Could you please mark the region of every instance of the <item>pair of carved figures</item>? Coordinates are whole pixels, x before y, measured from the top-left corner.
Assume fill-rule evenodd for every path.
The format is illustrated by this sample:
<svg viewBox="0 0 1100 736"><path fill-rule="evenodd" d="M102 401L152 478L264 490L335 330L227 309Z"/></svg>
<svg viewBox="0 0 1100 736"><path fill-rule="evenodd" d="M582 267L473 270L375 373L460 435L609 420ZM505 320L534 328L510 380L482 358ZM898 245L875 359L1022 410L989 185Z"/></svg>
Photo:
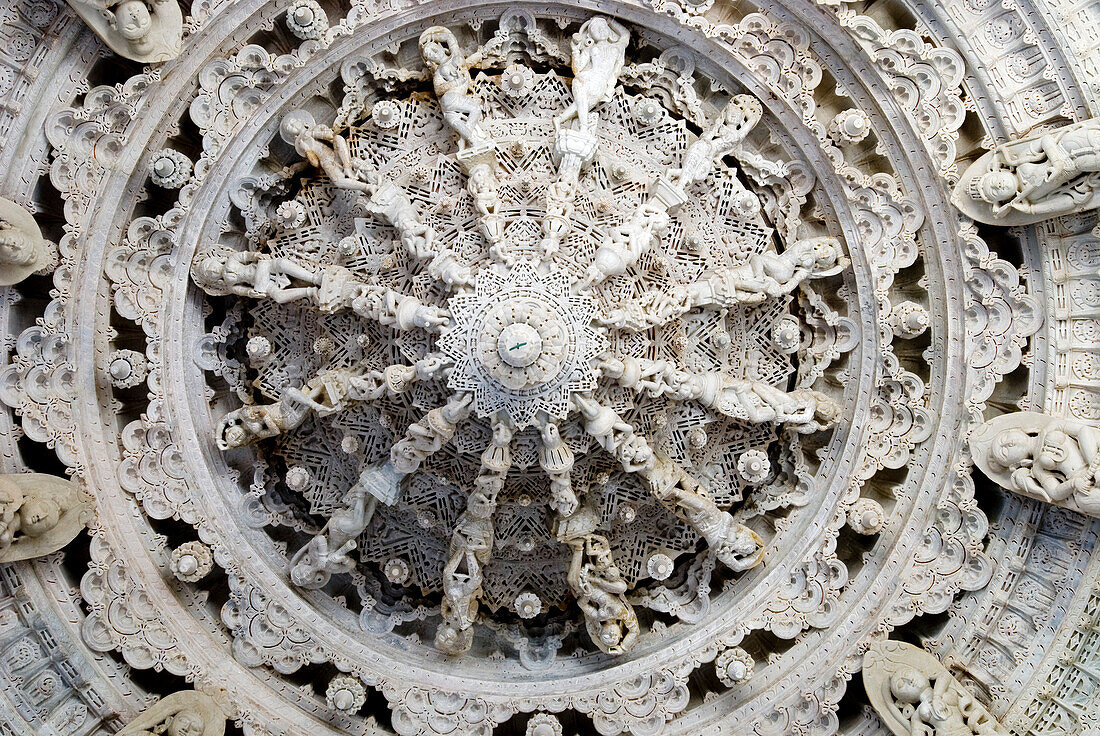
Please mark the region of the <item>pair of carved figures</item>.
<svg viewBox="0 0 1100 736"><path fill-rule="evenodd" d="M1091 119L1004 144L984 155L967 168L955 189L953 202L966 215L981 222L1010 226L1031 224L1053 217L1100 207L1100 119Z"/></svg>
<svg viewBox="0 0 1100 736"><path fill-rule="evenodd" d="M118 732L117 736L224 736L226 725L226 717L208 695L192 690L176 692L166 696L150 707Z"/></svg>
<svg viewBox="0 0 1100 736"><path fill-rule="evenodd" d="M989 477L1005 488L1039 500L1060 505L1094 516L1100 516L1100 429L1079 421L1032 412L1016 412L1000 416L978 427L971 437L970 444L975 463Z"/></svg>
<svg viewBox="0 0 1100 736"><path fill-rule="evenodd" d="M24 560L52 553L64 547L76 537L92 517L93 512L90 500L82 494L74 483L51 475L32 473L28 474L0 475L0 563Z"/></svg>
<svg viewBox="0 0 1100 736"><path fill-rule="evenodd" d="M934 655L904 642L886 640L873 643L863 659L863 678L870 702L895 736L1008 736L1009 732L995 720L988 710L955 679Z"/></svg>
<svg viewBox="0 0 1100 736"><path fill-rule="evenodd" d="M121 56L143 63L163 62L175 58L180 54L182 46L183 16L177 0L68 0L70 6L108 46L113 51Z"/></svg>

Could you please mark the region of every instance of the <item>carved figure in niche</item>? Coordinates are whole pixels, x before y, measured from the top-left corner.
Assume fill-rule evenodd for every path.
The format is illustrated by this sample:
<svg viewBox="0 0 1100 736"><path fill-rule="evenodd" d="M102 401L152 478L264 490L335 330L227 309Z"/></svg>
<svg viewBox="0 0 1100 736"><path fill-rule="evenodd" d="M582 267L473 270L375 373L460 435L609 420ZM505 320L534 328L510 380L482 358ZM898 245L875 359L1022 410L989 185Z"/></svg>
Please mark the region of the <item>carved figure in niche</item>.
<svg viewBox="0 0 1100 736"><path fill-rule="evenodd" d="M1006 226L1030 224L1049 218L1100 207L1100 119L1091 119L1001 145L981 157L967 168L954 191L953 202L965 214L981 222Z"/></svg>
<svg viewBox="0 0 1100 736"><path fill-rule="evenodd" d="M115 53L138 62L149 63L163 62L178 57L182 46L183 16L177 0L68 0L71 7L87 24Z"/></svg>
<svg viewBox="0 0 1100 736"><path fill-rule="evenodd" d="M322 170L337 187L367 193L373 192L374 184L360 179L355 162L352 158L348 141L328 126L318 124L310 113L304 110L295 110L285 114L280 123L280 134L284 141L293 146L296 152L305 159L304 163Z"/></svg>
<svg viewBox="0 0 1100 736"><path fill-rule="evenodd" d="M683 156L680 168L670 170L668 178L683 189L693 184L706 178L720 159L734 151L745 139L762 118L762 105L756 98L749 95L738 95L731 99L717 120L689 145Z"/></svg>
<svg viewBox="0 0 1100 736"><path fill-rule="evenodd" d="M300 265L287 258L275 258L252 251L237 251L227 247L220 247L203 256L192 268L192 276L201 288L214 295L234 295L253 298L267 298L282 304L302 299L317 300L321 279L315 271ZM307 286L290 286L292 279L309 285Z"/></svg>
<svg viewBox="0 0 1100 736"><path fill-rule="evenodd" d="M73 482L52 475L32 473L24 474L0 475L0 563L29 559L54 552L64 547L80 533L94 513L89 499L84 496Z"/></svg>
<svg viewBox="0 0 1100 736"><path fill-rule="evenodd" d="M987 709L959 684L932 654L906 643L888 640L873 643L864 657L863 666L864 683L871 703L890 730L897 736L1008 736L1009 732L994 719Z"/></svg>
<svg viewBox="0 0 1100 736"><path fill-rule="evenodd" d="M318 589L327 584L332 575L352 571L356 563L347 555L356 549L356 539L364 532L372 517L377 504L377 498L360 484L356 484L348 493L344 500L344 506L334 511L324 529L291 558L290 581L298 587L305 589Z"/></svg>
<svg viewBox="0 0 1100 736"><path fill-rule="evenodd" d="M9 200L0 198L0 286L6 286L15 284L49 265L51 258L51 246L43 237L40 229L32 214L21 206Z"/></svg>
<svg viewBox="0 0 1100 736"><path fill-rule="evenodd" d="M979 426L970 437L970 447L976 464L990 478L1010 491L1100 517L1100 428L1079 421L1032 412L1014 412L997 417Z"/></svg>
<svg viewBox="0 0 1100 736"><path fill-rule="evenodd" d="M459 149L464 150L469 147L476 147L487 142L488 137L481 124L483 116L479 101L470 91L473 83L469 68L475 61L475 57L464 58L456 37L449 29L437 26L428 29L421 34L419 44L422 59L432 74L434 89L446 122L459 135Z"/></svg>
<svg viewBox="0 0 1100 736"><path fill-rule="evenodd" d="M625 27L613 20L597 16L585 22L571 40L571 64L574 75L572 87L573 101L554 122L556 128L576 118L580 130L589 133L595 132L590 112L597 104L611 100L625 60L625 51L629 41L629 33Z"/></svg>
<svg viewBox="0 0 1100 736"><path fill-rule="evenodd" d="M226 717L210 697L193 689L173 693L162 698L120 730L116 736L224 736L226 725Z"/></svg>

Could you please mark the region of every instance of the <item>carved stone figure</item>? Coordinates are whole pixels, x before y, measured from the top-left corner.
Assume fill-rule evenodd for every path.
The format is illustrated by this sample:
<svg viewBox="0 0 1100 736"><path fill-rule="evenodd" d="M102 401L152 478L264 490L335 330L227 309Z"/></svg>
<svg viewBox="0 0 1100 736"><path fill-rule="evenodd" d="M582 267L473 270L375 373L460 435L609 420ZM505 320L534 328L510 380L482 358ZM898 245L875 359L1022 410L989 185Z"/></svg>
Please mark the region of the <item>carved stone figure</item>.
<svg viewBox="0 0 1100 736"><path fill-rule="evenodd" d="M176 58L182 49L183 16L177 0L68 0L70 6L115 53L132 60L144 63L157 63Z"/></svg>
<svg viewBox="0 0 1100 736"><path fill-rule="evenodd" d="M1015 412L999 416L976 428L970 438L970 446L976 464L986 475L1006 489L1095 516L1100 516L1100 428L1076 420L1032 412Z"/></svg>
<svg viewBox="0 0 1100 736"><path fill-rule="evenodd" d="M987 709L959 684L933 655L921 649L899 641L886 640L873 643L864 657L863 676L865 687L871 703L890 730L897 736L1008 736L1009 732L994 719Z"/></svg>
<svg viewBox="0 0 1100 736"><path fill-rule="evenodd" d="M487 135L482 125L483 114L478 99L469 92L473 82L468 68L475 60L465 58L454 34L447 28L436 26L426 30L420 35L419 44L422 58L432 75L435 93L447 124L458 134L460 150L479 147L488 141Z"/></svg>
<svg viewBox="0 0 1100 736"><path fill-rule="evenodd" d="M809 434L831 426L839 416L840 407L825 395L809 389L797 389L788 393L763 382L737 378L717 372L699 373L684 370L671 361L655 361L651 359L609 355L600 359L600 369L603 375L615 379L617 383L653 397L664 396L685 401L696 401L725 415L744 422L785 424L795 432Z"/></svg>
<svg viewBox="0 0 1100 736"><path fill-rule="evenodd" d="M749 95L738 95L731 99L717 120L689 145L683 156L680 168L669 170L668 179L683 189L706 178L720 159L733 152L744 140L760 120L762 115L762 107L760 101Z"/></svg>
<svg viewBox="0 0 1100 736"><path fill-rule="evenodd" d="M638 261L641 256L658 246L660 234L668 229L670 221L667 211L656 203L648 203L637 209L627 222L614 230L611 236L598 249L588 271L584 284L589 285L598 283L609 277L623 274Z"/></svg>
<svg viewBox="0 0 1100 736"><path fill-rule="evenodd" d="M611 654L622 654L631 649L639 636L639 626L636 614L625 598L628 586L614 562L609 544L603 536L590 534L569 542L574 551L568 574L569 583L577 596L578 604L585 616L586 624L590 637L605 652Z"/></svg>
<svg viewBox="0 0 1100 736"><path fill-rule="evenodd" d="M447 654L460 654L468 651L472 643L473 628L477 616L478 600L482 593L483 569L491 559L494 537L493 517L497 506L497 501L512 463L511 444L513 437L512 429L505 422L495 422L493 428L493 439L481 456L481 466L465 509L456 523L450 546L450 555L443 574L444 597L441 606L442 621L436 635L436 646Z"/></svg>
<svg viewBox="0 0 1100 736"><path fill-rule="evenodd" d="M539 451L539 465L547 474L550 480L550 507L564 516L569 516L577 510L578 502L570 481L570 475L574 462L574 454L561 438L558 425L548 421L543 427L540 435L541 443Z"/></svg>
<svg viewBox="0 0 1100 736"><path fill-rule="evenodd" d="M377 498L369 493L362 485L357 485L348 492L343 506L332 515L323 530L291 558L290 578L293 584L303 589L318 589L327 584L332 575L348 572L354 568L355 562L348 556L356 547L356 539L364 532L372 517L377 503Z"/></svg>
<svg viewBox="0 0 1100 736"><path fill-rule="evenodd" d="M32 214L21 206L9 200L0 198L0 286L9 286L19 282L48 265L51 258L51 246L43 237L40 229Z"/></svg>
<svg viewBox="0 0 1100 736"><path fill-rule="evenodd" d="M207 292L216 295L234 294L238 296L270 299L279 303L287 303L299 300L314 300L318 297L321 280L317 272L286 258L276 258L250 251L236 251L226 247L217 247L201 257L192 269L193 278ZM306 285L291 286L292 279Z"/></svg>
<svg viewBox="0 0 1100 736"><path fill-rule="evenodd" d="M164 697L147 709L119 731L117 736L223 736L226 728L226 717L210 697L195 690L176 691Z"/></svg>
<svg viewBox="0 0 1100 736"><path fill-rule="evenodd" d="M695 283L675 286L665 292L649 292L634 300L626 300L599 317L600 323L620 329L639 331L669 322L697 308L725 309L740 304L756 304L791 293L807 280L828 277L841 272L850 262L842 254L839 241L830 237L815 237L797 241L790 248L779 254L768 252L754 254L742 265L703 273ZM606 268L593 265L587 282L597 282ZM613 246L606 249L608 254L620 252Z"/></svg>
<svg viewBox="0 0 1100 736"><path fill-rule="evenodd" d="M318 124L310 113L304 110L295 110L284 115L280 123L280 134L284 141L293 146L296 152L305 159L304 163L322 170L337 187L366 193L373 192L374 185L360 178L347 141L343 136L336 134L331 127Z"/></svg>
<svg viewBox="0 0 1100 736"><path fill-rule="evenodd" d="M380 371L373 371L362 367L332 369L320 372L302 386L285 388L279 401L262 405L247 405L228 413L219 423L216 433L217 444L222 450L240 447L282 434L299 426L311 412L324 416L341 411L356 402L373 401L387 394L394 396L406 392L414 382L431 379L448 364L439 354L429 354L413 365L391 365ZM455 431L444 418L463 416L464 403L458 402L438 410L441 419L433 420L430 412L427 427L413 424L409 430L417 441L417 448L436 432ZM401 456L407 455L402 444Z"/></svg>
<svg viewBox="0 0 1100 736"><path fill-rule="evenodd" d="M752 256L746 265L713 273L685 291L695 306L724 305L737 302L750 303L790 293L807 279L823 278L839 273L849 263L842 253L838 240L830 237L816 237L797 241L781 254L763 253Z"/></svg>
<svg viewBox="0 0 1100 736"><path fill-rule="evenodd" d="M1008 142L985 154L967 168L956 186L952 201L966 215L984 223L1009 226L1030 224L1054 217L1100 207L1100 119L1089 119L1047 132Z"/></svg>
<svg viewBox="0 0 1100 736"><path fill-rule="evenodd" d="M580 130L589 133L594 132L594 124L591 118L592 110L596 105L611 99L624 63L625 51L629 41L629 33L625 27L613 20L597 16L585 22L573 37L571 43L571 63L574 74L572 89L573 101L554 121L556 128L576 118Z"/></svg>
<svg viewBox="0 0 1100 736"><path fill-rule="evenodd" d="M0 475L0 563L29 559L55 552L68 544L83 530L94 514L90 500L84 496L73 482L49 474L30 473Z"/></svg>

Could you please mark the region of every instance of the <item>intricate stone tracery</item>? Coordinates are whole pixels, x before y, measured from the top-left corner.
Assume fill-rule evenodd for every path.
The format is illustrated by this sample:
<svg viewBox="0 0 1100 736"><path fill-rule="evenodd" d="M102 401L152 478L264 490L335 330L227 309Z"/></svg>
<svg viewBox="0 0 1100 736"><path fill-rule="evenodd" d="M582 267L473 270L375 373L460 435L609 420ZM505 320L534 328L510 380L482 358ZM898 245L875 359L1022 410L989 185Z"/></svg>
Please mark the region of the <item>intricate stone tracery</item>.
<svg viewBox="0 0 1100 736"><path fill-rule="evenodd" d="M1082 600L1041 586L1084 569L1096 536L1073 510L1091 512L1095 493L1095 270L1089 130L1064 67L999 106L985 94L1031 69L1035 53L1016 8L988 20L991 48L1024 48L985 80L985 40L951 25L990 12L984 7L886 9L827 3L759 8L716 2L613 3L597 14L568 3L507 9L474 3L438 12L400 2L192 3L177 45L172 3L134 1L80 13L112 50L144 61L179 58L138 72L73 59L73 80L109 78L103 87L61 84L42 139L27 133L0 156L28 184L48 169L50 186L10 195L27 208L0 258L0 276L22 284L2 303L14 326L0 396L15 412L11 434L48 444L96 499L97 520L76 503L51 552L89 524L89 563L75 604L59 624L94 655L94 676L136 733L219 728L221 712L248 733L539 734L884 733L887 727L957 728L959 712L1043 731L1027 677L1056 677L1039 655L1007 659L981 621L1022 651L1081 651L1069 620ZM924 660L918 678L852 720L863 695L846 686L869 643L896 628L941 655L957 681ZM172 721L173 695L150 708L105 651L133 666L183 675L218 705L201 727ZM151 26L114 33L108 17L161 9ZM1044 707L1075 727L1093 716L1072 697ZM987 481L1066 508L1043 511L1020 496L998 505ZM15 23L47 28L38 0L21 0ZM29 468L13 438L3 449L11 471ZM40 588L78 595L58 571ZM968 218L1021 230L977 229ZM906 629L923 612L945 616Z"/></svg>

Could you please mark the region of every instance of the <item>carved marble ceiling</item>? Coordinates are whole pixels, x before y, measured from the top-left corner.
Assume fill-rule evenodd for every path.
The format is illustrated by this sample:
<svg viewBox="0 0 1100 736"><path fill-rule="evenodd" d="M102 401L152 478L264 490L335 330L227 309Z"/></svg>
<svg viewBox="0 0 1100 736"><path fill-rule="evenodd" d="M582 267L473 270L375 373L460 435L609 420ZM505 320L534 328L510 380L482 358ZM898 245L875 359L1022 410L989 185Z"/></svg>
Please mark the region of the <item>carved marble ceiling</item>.
<svg viewBox="0 0 1100 736"><path fill-rule="evenodd" d="M0 736L399 734L403 736L782 736L1073 736L1100 732L1100 92L1100 2L1059 0L572 0L508 3L473 0L0 0L0 318Z"/></svg>

